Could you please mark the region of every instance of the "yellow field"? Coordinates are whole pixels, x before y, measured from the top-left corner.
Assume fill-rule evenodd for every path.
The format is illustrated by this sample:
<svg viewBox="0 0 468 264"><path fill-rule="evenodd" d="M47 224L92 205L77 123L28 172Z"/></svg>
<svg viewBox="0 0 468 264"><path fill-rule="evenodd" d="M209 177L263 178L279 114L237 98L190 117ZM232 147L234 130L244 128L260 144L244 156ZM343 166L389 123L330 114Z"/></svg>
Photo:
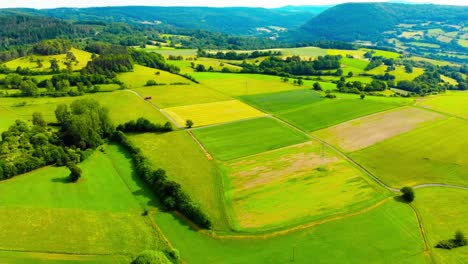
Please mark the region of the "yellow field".
<svg viewBox="0 0 468 264"><path fill-rule="evenodd" d="M228 210L234 222L236 228L261 230L299 223L358 209L374 203L386 196L374 184L367 181L360 172L328 149L323 149L320 143L313 141L231 161L225 164L226 174L225 182Z"/></svg>
<svg viewBox="0 0 468 264"><path fill-rule="evenodd" d="M135 64L132 72L122 73L118 75L118 79L125 83L129 88L136 88L145 86L148 80L154 80L158 83L162 83L167 84L179 82L182 83L192 83L191 81L182 77L168 72L139 65ZM157 75L157 71L159 74Z"/></svg>
<svg viewBox="0 0 468 264"><path fill-rule="evenodd" d="M324 140L337 146L346 151L350 152L362 149L384 140L417 128L429 122L442 119L444 116L433 112L411 107L404 107L399 109L371 115L356 119L325 129L314 132L313 134Z"/></svg>
<svg viewBox="0 0 468 264"><path fill-rule="evenodd" d="M151 101L161 108L165 108L186 105L198 104L215 102L222 101L233 100L233 98L201 85L194 84L192 85L179 85L157 86L144 87L132 89L143 96L150 96L152 97Z"/></svg>
<svg viewBox="0 0 468 264"><path fill-rule="evenodd" d="M172 117L175 121L181 125L185 125L186 120L190 119L194 122L194 126L201 126L215 124L256 117L264 116L264 113L251 107L248 105L236 100L229 100L231 101L226 101L202 104L174 107L163 109L166 113Z"/></svg>
<svg viewBox="0 0 468 264"><path fill-rule="evenodd" d="M346 57L347 54L351 55L356 58L363 58L363 57L366 52L367 51L359 50L341 50L331 49L327 49L326 51L328 55L340 55L344 57Z"/></svg>
<svg viewBox="0 0 468 264"><path fill-rule="evenodd" d="M16 59L5 63L7 67L14 70L18 67L29 68L34 71L50 71L50 60L55 58L59 63L60 68L63 69L67 67L64 63L66 60L66 54L59 55L43 56L33 55ZM77 64L73 63L73 70L79 70L85 67L91 59L91 53L78 49L72 48L71 51L77 59ZM39 68L37 66L36 59L42 60L43 67Z"/></svg>
<svg viewBox="0 0 468 264"><path fill-rule="evenodd" d="M394 71L389 72L389 74L393 75L397 78L394 80L399 81L406 80L411 81L413 80L424 73L424 69L420 68L414 67L412 73L406 73L404 67L402 66L396 66ZM386 65L382 65L380 66L375 68L369 71L366 72L370 74L381 75L382 75L386 73L387 66Z"/></svg>
<svg viewBox="0 0 468 264"><path fill-rule="evenodd" d="M465 91L461 92L448 92L440 95L427 97L419 101L417 104L424 107L435 110L458 116L465 118L468 118L468 92Z"/></svg>
<svg viewBox="0 0 468 264"><path fill-rule="evenodd" d="M453 85L458 85L458 83L455 79L442 75L441 74L441 78L443 81Z"/></svg>
<svg viewBox="0 0 468 264"><path fill-rule="evenodd" d="M460 39L459 41L458 39L458 43L460 46L467 47L468 47L468 40Z"/></svg>

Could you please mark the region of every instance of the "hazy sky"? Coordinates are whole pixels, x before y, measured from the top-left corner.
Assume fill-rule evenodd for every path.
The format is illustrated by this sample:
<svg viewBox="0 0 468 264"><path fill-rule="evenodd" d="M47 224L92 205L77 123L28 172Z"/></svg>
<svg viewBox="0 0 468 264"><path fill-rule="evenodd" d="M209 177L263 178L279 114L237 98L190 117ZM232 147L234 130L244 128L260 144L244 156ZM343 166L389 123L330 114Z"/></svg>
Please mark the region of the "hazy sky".
<svg viewBox="0 0 468 264"><path fill-rule="evenodd" d="M279 7L287 5L323 5L336 4L344 2L369 2L369 0L313 0L290 0L286 1L282 0L0 0L0 8L13 7L49 8L62 7L79 7L102 6L142 5L151 6L213 6L217 7L228 6L246 6L269 7ZM450 5L468 5L468 1L464 0L413 0L410 2L425 3L432 3ZM371 2L384 2L381 0L375 0Z"/></svg>

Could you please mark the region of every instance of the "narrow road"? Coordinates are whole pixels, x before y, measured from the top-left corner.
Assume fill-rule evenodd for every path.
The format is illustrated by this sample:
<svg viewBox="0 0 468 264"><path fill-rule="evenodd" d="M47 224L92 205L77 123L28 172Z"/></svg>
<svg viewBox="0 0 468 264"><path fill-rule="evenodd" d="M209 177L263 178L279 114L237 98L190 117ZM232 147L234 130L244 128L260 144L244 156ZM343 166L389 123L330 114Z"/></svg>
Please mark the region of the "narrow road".
<svg viewBox="0 0 468 264"><path fill-rule="evenodd" d="M144 101L156 109L168 119L172 123L178 128L181 129L184 127L180 125L173 119L173 118L166 113L160 108L156 105L150 101L149 100L145 100L145 98L138 93L132 90L126 89L122 91L124 91L132 93L143 100Z"/></svg>

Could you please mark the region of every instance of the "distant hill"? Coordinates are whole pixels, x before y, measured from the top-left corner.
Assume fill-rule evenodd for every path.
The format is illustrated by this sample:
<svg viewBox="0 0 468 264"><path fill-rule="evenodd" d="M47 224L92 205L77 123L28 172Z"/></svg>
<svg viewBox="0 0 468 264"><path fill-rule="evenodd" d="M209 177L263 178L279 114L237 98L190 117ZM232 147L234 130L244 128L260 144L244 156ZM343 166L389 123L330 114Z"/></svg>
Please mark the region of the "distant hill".
<svg viewBox="0 0 468 264"><path fill-rule="evenodd" d="M442 22L446 24L468 24L468 7L458 6L446 6L427 4L410 4L388 3L346 3L329 8L312 19L302 26L300 32L295 35L304 39L302 40L323 39L345 41L354 41L358 40L377 41L385 38L383 32L394 30L398 24L412 24L424 22Z"/></svg>
<svg viewBox="0 0 468 264"><path fill-rule="evenodd" d="M45 15L51 17L73 20L119 22L139 23L168 25L188 29L196 29L234 34L253 35L256 33L258 28L267 28L271 26L274 31L276 27L289 29L298 27L304 24L312 17L325 9L324 7L315 9L307 8L284 8L274 9L258 8L236 7L223 8L201 7L159 7L137 6L125 6L123 7L68 8L46 9L41 10L25 9L17 9L23 12Z"/></svg>

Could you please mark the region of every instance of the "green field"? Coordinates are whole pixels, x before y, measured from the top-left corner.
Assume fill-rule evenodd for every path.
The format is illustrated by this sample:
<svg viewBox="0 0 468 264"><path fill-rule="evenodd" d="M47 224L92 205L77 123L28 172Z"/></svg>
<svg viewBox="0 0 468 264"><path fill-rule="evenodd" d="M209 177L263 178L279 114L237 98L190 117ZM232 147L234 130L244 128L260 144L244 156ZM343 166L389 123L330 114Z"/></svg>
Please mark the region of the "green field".
<svg viewBox="0 0 468 264"><path fill-rule="evenodd" d="M279 122L271 118L266 117L232 123L193 130L194 134L214 157L221 160L227 160L241 157L279 148L290 145L301 143L306 141L307 137L301 133L290 128L286 125Z"/></svg>
<svg viewBox="0 0 468 264"><path fill-rule="evenodd" d="M435 96L431 96L418 101L417 105L438 111L450 114L464 118L468 120L468 106L467 102L468 98L468 92L447 92L447 93Z"/></svg>
<svg viewBox="0 0 468 264"><path fill-rule="evenodd" d="M362 173L329 149L314 141L230 161L225 164L225 192L226 202L237 229L244 230L256 231L299 224L336 215L342 213L351 212L374 204L385 197L385 192L374 183L369 181Z"/></svg>
<svg viewBox="0 0 468 264"><path fill-rule="evenodd" d="M295 56L300 56L313 57L322 56L327 54L327 51L323 49L315 47L303 47L301 48L291 48L279 49L282 53L283 55L290 56L297 55Z"/></svg>
<svg viewBox="0 0 468 264"><path fill-rule="evenodd" d="M223 201L221 195L221 175L215 163L209 160L201 149L185 131L178 131L169 133L161 134L150 133L131 135L130 138L143 152L150 160L155 168L163 168L167 173L168 177L181 184L183 189L196 201L200 204L203 210L209 214L214 224L214 229L227 229L227 220L225 220Z"/></svg>
<svg viewBox="0 0 468 264"><path fill-rule="evenodd" d="M318 102L324 99L322 95L314 91L308 90L296 90L290 91L272 93L251 95L239 97L244 101L250 104L267 112L278 112L311 104Z"/></svg>
<svg viewBox="0 0 468 264"><path fill-rule="evenodd" d="M130 88L136 88L145 86L148 80L153 80L160 84L183 83L191 84L192 82L187 79L177 75L157 69L155 69L135 64L132 72L119 73L118 79L124 83ZM159 74L155 73L159 72Z"/></svg>
<svg viewBox="0 0 468 264"><path fill-rule="evenodd" d="M61 97L55 98L51 97L33 98L0 98L0 112L3 116L0 120L0 127L1 131L6 129L17 119L30 120L33 113L37 111L42 113L47 122L56 122L54 111L59 104L69 104L76 99L87 98L92 98L98 101L105 107L109 109L109 113L112 120L116 125L127 121L136 119L142 116L154 122L161 123L165 123L167 120L159 111L149 104L145 102L137 96L127 91L114 91L116 92L89 94L78 97ZM24 102L24 107L18 104Z"/></svg>
<svg viewBox="0 0 468 264"><path fill-rule="evenodd" d="M162 108L187 105L207 103L222 101L232 100L232 97L220 93L214 90L201 85L197 85L181 85L159 86L155 86L138 88L132 89L143 96L150 96L152 97L151 101Z"/></svg>
<svg viewBox="0 0 468 264"><path fill-rule="evenodd" d="M55 59L57 60L61 69L66 69L65 61L66 63L66 54L59 55L54 55L46 56L32 55L25 57L20 58L4 63L9 69L16 70L17 67L28 68L33 71L43 72L46 71L50 71L50 60ZM72 64L74 70L80 70L86 66L91 59L91 53L77 49L73 48L70 50L75 56L78 62ZM43 65L40 69L36 63L37 59L42 60Z"/></svg>
<svg viewBox="0 0 468 264"><path fill-rule="evenodd" d="M411 73L407 73L404 68L403 66L396 66L394 71L391 71L388 73L395 76L395 81L400 81L404 80L411 81L413 80L424 73L424 69L416 67L414 67L412 72ZM386 65L382 65L380 66L375 68L369 71L367 71L367 73L377 75L384 75L386 72L387 67Z"/></svg>
<svg viewBox="0 0 468 264"><path fill-rule="evenodd" d="M248 119L266 115L264 113L248 105L237 100L228 100L230 101L225 101L201 104L197 104L167 108L163 110L183 127L186 121L190 119L194 122L194 127L235 121L244 119Z"/></svg>
<svg viewBox="0 0 468 264"><path fill-rule="evenodd" d="M346 57L346 55L351 55L355 58L363 58L365 51L361 49L359 50L345 50L331 49L327 49L326 52L329 55L341 55L342 57Z"/></svg>
<svg viewBox="0 0 468 264"><path fill-rule="evenodd" d="M371 49L373 50L367 49L360 49L363 50L365 52L371 51L375 52L373 54L373 56L381 56L385 58L390 58L397 59L402 55L400 54L395 52L380 50Z"/></svg>
<svg viewBox="0 0 468 264"><path fill-rule="evenodd" d="M389 100L386 102L379 100L374 100L366 98L365 100L347 98L345 99L329 99L318 102L317 103L277 113L279 117L295 125L308 132L327 127L346 121L363 116L397 107L398 105Z"/></svg>
<svg viewBox="0 0 468 264"><path fill-rule="evenodd" d="M468 212L465 207L468 203L468 190L464 190L438 187L439 188L432 188L418 189L416 192L416 198L414 204L421 215L423 220L423 224L428 238L429 245L437 263L454 263L460 264L465 263L468 258L468 246L450 250L435 248L435 245L442 240L452 239L458 229L466 234L468 230L468 224L466 220L468 216Z"/></svg>
<svg viewBox="0 0 468 264"><path fill-rule="evenodd" d="M200 73L194 73L193 75L200 83L220 92L232 96L238 96L255 94L268 93L304 88L293 84L291 79L289 82L283 82L279 76L244 74L231 74L211 73L204 72Z"/></svg>
<svg viewBox="0 0 468 264"><path fill-rule="evenodd" d="M341 64L342 64L349 67L363 71L367 66L369 63L369 61L365 60L350 58L344 57L342 58L341 59Z"/></svg>
<svg viewBox="0 0 468 264"><path fill-rule="evenodd" d="M148 218L141 215L142 209L134 195L130 192L122 177L131 177L133 170L130 160L123 155L118 147L114 146L105 147L105 153L97 151L79 166L83 169L83 178L77 183L68 183L68 177L69 171L63 167L46 167L14 178L10 180L0 182L0 190L2 194L0 198L0 242L2 250L13 251L33 251L72 254L133 255L145 249L158 248L163 249L167 247L162 235L153 228Z"/></svg>
<svg viewBox="0 0 468 264"><path fill-rule="evenodd" d="M158 214L155 219L173 245L180 250L182 258L194 263L288 263L293 261L297 263L407 263L415 264L429 263L423 252L424 247L414 213L407 205L393 201L389 201L384 204L365 213L340 219L317 225L302 230L267 238L230 238L221 239L208 237L195 231L188 226L180 223L172 214Z"/></svg>
<svg viewBox="0 0 468 264"><path fill-rule="evenodd" d="M464 150L468 149L468 141L464 139L468 131L468 122L459 119L449 118L389 139L362 150L352 153L351 157L376 175L387 184L397 187L407 186L411 186L424 183L443 183L464 185L468 185L468 178L466 178L466 172L468 169L468 158L464 154Z"/></svg>
<svg viewBox="0 0 468 264"><path fill-rule="evenodd" d="M196 71L191 67L191 63L194 63L196 65L201 64L205 66L206 70L209 70L210 67L212 67L214 71L220 71L224 68L228 68L230 70L234 72L238 72L242 69L241 67L232 65L228 63L226 63L220 60L208 58L199 58L195 61L181 60L168 60L167 63L174 65L180 68L182 73L192 73Z"/></svg>

